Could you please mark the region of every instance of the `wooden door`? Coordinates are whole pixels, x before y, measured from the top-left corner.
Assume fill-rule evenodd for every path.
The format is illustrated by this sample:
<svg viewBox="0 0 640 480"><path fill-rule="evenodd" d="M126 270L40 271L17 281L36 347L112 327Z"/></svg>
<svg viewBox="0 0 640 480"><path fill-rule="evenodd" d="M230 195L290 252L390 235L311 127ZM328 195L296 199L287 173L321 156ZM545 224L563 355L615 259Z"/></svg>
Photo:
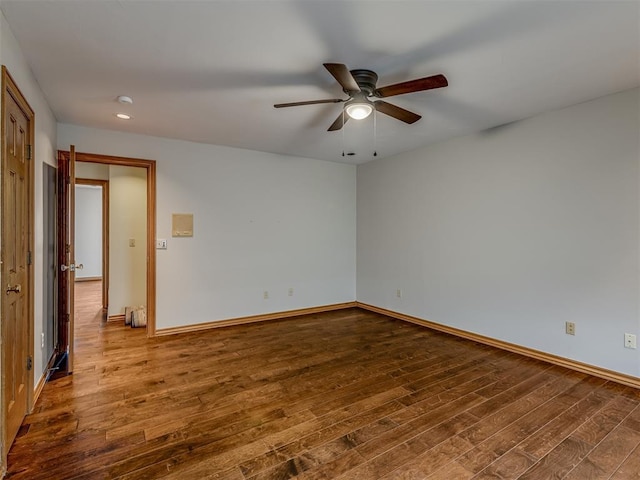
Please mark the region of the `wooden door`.
<svg viewBox="0 0 640 480"><path fill-rule="evenodd" d="M76 268L74 243L75 229L75 147L71 146L68 155L63 152L59 152L58 159L58 230L59 234L58 257L59 272L58 289L58 303L59 307L58 324L58 336L57 349L59 358L56 362L60 374L71 374L73 369L74 317L74 294L75 272Z"/></svg>
<svg viewBox="0 0 640 480"><path fill-rule="evenodd" d="M3 136L1 229L2 233L1 265L2 295L2 350L4 437L5 454L13 441L27 411L31 395L29 391L33 382L31 378L32 361L31 352L32 339L31 316L31 253L30 249L31 225L31 144L33 112L29 109L7 72L3 68L3 104L2 127Z"/></svg>

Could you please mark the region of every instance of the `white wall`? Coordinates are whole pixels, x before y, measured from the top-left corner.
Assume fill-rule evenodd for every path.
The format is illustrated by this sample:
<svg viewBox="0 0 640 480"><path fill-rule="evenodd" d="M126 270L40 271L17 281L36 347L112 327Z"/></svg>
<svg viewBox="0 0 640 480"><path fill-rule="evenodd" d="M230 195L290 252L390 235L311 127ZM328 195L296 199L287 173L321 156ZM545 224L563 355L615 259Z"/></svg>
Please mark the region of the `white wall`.
<svg viewBox="0 0 640 480"><path fill-rule="evenodd" d="M0 63L5 65L35 113L35 150L34 166L35 188L35 227L34 231L35 249L33 256L34 260L34 283L35 287L34 296L34 377L36 385L42 375L42 350L40 346L40 338L43 331L43 267L42 263L43 249L43 193L42 181L43 177L42 166L44 162L56 165L56 121L31 71L3 14L0 11Z"/></svg>
<svg viewBox="0 0 640 480"><path fill-rule="evenodd" d="M623 333L640 334L638 311L639 273L639 90L635 89L544 114L486 133L455 139L417 151L358 166L358 222L357 295L358 301L640 377L640 357L637 350L623 349ZM576 322L576 336L565 335L565 321ZM402 289L402 298L396 298L396 289Z"/></svg>
<svg viewBox="0 0 640 480"><path fill-rule="evenodd" d="M355 299L355 166L139 135L59 124L58 129L58 145L62 148L75 143L77 151L157 160L157 237L168 239L168 250L157 250L157 328L163 328L351 301ZM171 238L171 213L194 213L194 238ZM269 292L269 300L262 299L265 289ZM294 296L288 296L288 288L294 288Z"/></svg>
<svg viewBox="0 0 640 480"><path fill-rule="evenodd" d="M75 194L75 258L76 264L83 264L83 269L76 271L76 279L102 277L102 192L101 186L85 185L76 185Z"/></svg>
<svg viewBox="0 0 640 480"><path fill-rule="evenodd" d="M124 167L111 165L109 169L109 301L108 316L124 314L126 306L135 306L146 305L146 265L147 251L146 247L147 229L146 217L147 199L146 170L142 168ZM134 241L134 247L130 246L130 240Z"/></svg>

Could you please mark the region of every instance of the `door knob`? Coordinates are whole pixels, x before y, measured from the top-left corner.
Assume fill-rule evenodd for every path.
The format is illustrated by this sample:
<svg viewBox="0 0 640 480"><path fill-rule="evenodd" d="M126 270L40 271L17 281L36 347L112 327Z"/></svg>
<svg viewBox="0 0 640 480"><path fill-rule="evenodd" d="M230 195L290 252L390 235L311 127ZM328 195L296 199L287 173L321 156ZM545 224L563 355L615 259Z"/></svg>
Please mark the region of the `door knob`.
<svg viewBox="0 0 640 480"><path fill-rule="evenodd" d="M62 272L64 272L68 270L73 272L74 271L83 269L83 264L77 264L79 265L71 264L69 265L61 265L60 268Z"/></svg>
<svg viewBox="0 0 640 480"><path fill-rule="evenodd" d="M12 287L11 285L7 285L6 294L8 294L12 292L19 293L21 292L21 285L19 284L17 284Z"/></svg>

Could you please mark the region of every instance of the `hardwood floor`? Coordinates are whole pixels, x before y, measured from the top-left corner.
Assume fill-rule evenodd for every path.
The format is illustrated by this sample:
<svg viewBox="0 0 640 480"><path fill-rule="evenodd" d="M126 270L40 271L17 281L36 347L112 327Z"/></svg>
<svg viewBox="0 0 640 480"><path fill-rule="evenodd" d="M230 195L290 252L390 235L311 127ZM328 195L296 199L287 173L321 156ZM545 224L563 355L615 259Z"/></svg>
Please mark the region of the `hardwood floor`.
<svg viewBox="0 0 640 480"><path fill-rule="evenodd" d="M368 312L354 309L147 340L143 329L131 329L118 322L103 323L99 305L99 282L84 282L77 289L91 289L77 305L76 358L75 374L47 383L33 414L27 417L9 454L8 479L224 479L233 480L290 479L548 479L640 479L640 391Z"/></svg>

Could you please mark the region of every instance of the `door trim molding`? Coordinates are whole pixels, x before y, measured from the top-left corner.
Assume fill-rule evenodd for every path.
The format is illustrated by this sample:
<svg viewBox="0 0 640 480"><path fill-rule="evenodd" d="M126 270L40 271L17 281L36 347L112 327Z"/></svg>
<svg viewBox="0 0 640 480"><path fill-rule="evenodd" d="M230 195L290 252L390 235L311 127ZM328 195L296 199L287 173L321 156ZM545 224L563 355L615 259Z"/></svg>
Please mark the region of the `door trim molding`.
<svg viewBox="0 0 640 480"><path fill-rule="evenodd" d="M28 119L29 123L29 143L31 147L31 160L27 160L28 180L28 204L27 208L28 244L33 259L34 251L34 225L35 211L34 180L35 170L34 166L35 158L35 114L10 74L6 66L2 64L1 71L1 82L2 86L1 103L1 144L2 160L0 164L0 181L4 181L5 169L5 158L4 151L6 147L5 141L6 125L5 118L8 95L12 97ZM34 353L34 262L32 261L27 270L28 284L27 307L27 345L28 353L33 360ZM0 401L2 422L1 431L2 453L1 451L2 471L6 469L6 459L10 445L5 445L6 429L4 394L5 364L0 360L0 372L2 379L0 390ZM34 367L27 374L27 413L33 411L34 395ZM3 319L5 316L5 303L0 300L0 310ZM6 340L4 336L4 329L0 327L0 337L3 345ZM1 238L0 247L4 242L4 231ZM5 280L0 278L0 282Z"/></svg>
<svg viewBox="0 0 640 480"><path fill-rule="evenodd" d="M146 168L147 177L147 239L146 243L147 253L147 337L154 337L156 333L156 251L155 247L156 229L156 161L154 160L114 156L91 153L76 152L76 161L112 165ZM59 150L57 154L69 157L69 151Z"/></svg>

